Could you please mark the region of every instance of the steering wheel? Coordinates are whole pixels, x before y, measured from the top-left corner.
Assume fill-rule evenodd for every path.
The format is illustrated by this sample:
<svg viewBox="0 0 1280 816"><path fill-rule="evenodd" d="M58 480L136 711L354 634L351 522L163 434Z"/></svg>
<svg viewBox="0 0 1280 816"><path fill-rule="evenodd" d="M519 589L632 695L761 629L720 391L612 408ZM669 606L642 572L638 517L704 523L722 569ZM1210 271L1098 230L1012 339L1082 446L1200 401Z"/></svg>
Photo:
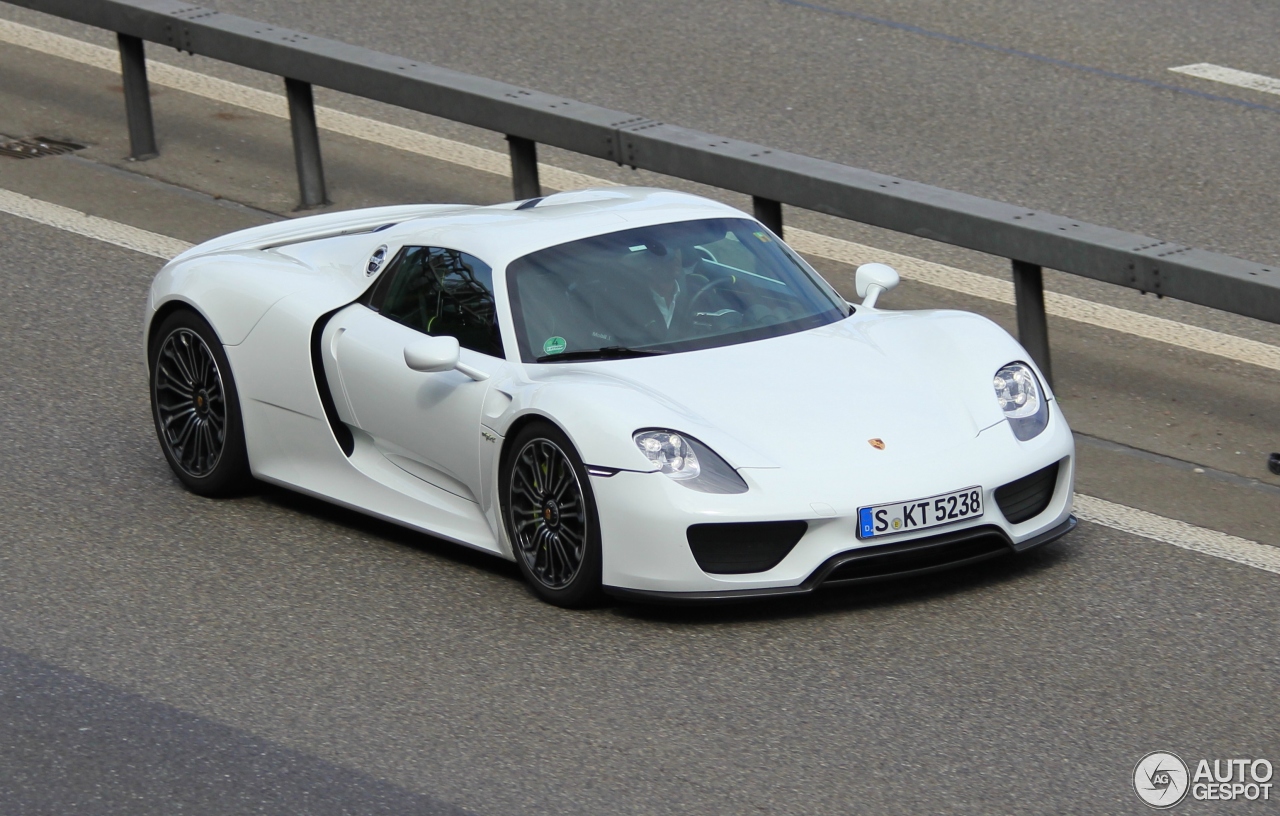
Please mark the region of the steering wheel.
<svg viewBox="0 0 1280 816"><path fill-rule="evenodd" d="M701 301L710 293L715 290L727 287L736 282L731 278L722 277L712 279L698 289L691 297L688 302L686 309L690 322L696 314L696 310ZM737 312L737 310L731 310L730 311Z"/></svg>

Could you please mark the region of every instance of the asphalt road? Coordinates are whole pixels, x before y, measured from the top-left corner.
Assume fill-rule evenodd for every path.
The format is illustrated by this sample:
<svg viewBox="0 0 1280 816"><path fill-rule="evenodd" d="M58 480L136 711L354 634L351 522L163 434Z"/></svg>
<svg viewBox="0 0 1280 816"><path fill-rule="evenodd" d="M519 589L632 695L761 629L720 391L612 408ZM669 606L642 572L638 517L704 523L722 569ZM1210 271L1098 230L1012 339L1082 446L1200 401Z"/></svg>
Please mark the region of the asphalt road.
<svg viewBox="0 0 1280 816"><path fill-rule="evenodd" d="M233 501L206 501L185 493L166 470L149 423L136 317L155 260L4 216L0 324L6 326L5 376L0 383L0 503L5 509L0 562L0 788L9 813L451 812L450 807L482 814L1140 812L1127 778L1139 755L1162 747L1195 756L1264 755L1277 745L1280 600L1274 575L1086 524L1070 538L1023 559L900 587L747 608L667 611L619 606L572 614L538 603L506 564L276 490Z"/></svg>
<svg viewBox="0 0 1280 816"><path fill-rule="evenodd" d="M138 313L157 260L0 215L0 662L0 813L1058 813L1145 812L1128 783L1141 754L1164 748L1189 757L1280 756L1277 576L1090 524L1033 556L912 584L745 608L667 611L618 605L571 614L535 602L509 565L277 490L215 503L183 493L161 459L147 409ZM1270 260L1268 113L1148 87L784 3L741 4L699 21L685 8L651 2L580 9L538 2L451 7L213 4L237 12L693 125L1001 198L1021 176L1023 203ZM1056 325L1059 390L1075 427L1118 447L1080 445L1082 475L1092 494L1276 545L1280 501L1233 450L1262 451L1275 434L1275 375L1099 330ZM80 158L0 164L0 185L191 241L286 213L295 194L284 125L163 92L156 99L165 155L140 167L125 163L112 83L92 73L0 47L0 133L65 132L92 144ZM1164 66L1204 60L1267 73L1263 7L1224 3L1210 12L1139 4L1025 8L992 2L960 9L923 4L859 5L856 11L1166 82ZM345 205L400 200L500 200L502 182L326 136L334 195ZM1009 325L1007 309L907 284L889 305L978 307ZM1178 192L1159 163L1197 163L1234 193ZM1008 140L961 126L998 114L1058 124ZM1272 812L1273 803L1184 803L1185 812ZM1143 457L1137 447L1208 467L1218 480ZM858 57L875 80L855 83L833 67ZM1145 114L1156 124L1143 142L1124 138ZM1137 156L1145 176L1107 176ZM848 269L822 270L847 287ZM1105 112L1127 115L1112 134ZM683 88L662 76L701 77ZM1141 225L1165 217L1172 233Z"/></svg>

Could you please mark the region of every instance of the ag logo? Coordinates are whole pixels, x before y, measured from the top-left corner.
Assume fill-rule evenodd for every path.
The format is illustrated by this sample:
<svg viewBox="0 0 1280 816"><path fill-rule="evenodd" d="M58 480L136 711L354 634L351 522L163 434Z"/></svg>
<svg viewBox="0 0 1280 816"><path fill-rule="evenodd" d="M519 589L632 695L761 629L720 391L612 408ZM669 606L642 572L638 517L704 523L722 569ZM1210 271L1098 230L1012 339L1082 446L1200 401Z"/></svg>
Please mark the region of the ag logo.
<svg viewBox="0 0 1280 816"><path fill-rule="evenodd" d="M1138 762L1133 773L1133 785L1136 793L1143 802L1153 808L1164 809L1172 807L1181 802L1188 792L1189 775L1187 765L1175 754L1157 751L1149 753Z"/></svg>

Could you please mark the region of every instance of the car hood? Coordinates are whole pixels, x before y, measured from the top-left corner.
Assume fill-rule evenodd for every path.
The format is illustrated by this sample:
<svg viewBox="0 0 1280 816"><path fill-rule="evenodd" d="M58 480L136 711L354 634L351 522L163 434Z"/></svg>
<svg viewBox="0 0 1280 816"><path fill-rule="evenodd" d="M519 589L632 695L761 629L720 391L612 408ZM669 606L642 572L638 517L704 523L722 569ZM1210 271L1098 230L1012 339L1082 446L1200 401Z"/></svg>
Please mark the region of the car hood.
<svg viewBox="0 0 1280 816"><path fill-rule="evenodd" d="M756 342L664 356L537 367L536 379L591 387L601 397L606 390L624 438L639 427L668 427L700 439L737 468L809 467L824 470L925 459L961 445L1004 419L992 390L992 377L1001 365L1028 356L1005 331L984 318L964 312L880 312L860 309L855 315L826 327Z"/></svg>

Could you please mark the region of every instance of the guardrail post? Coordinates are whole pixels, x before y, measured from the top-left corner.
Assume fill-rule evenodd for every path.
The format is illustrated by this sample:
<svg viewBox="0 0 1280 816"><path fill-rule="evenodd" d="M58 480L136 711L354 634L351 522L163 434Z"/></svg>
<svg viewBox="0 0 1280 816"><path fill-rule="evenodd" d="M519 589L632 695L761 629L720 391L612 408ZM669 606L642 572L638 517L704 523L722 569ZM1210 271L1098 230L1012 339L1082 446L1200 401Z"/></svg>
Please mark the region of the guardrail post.
<svg viewBox="0 0 1280 816"><path fill-rule="evenodd" d="M782 205L779 201L753 196L753 213L756 219L767 227L781 238L783 234Z"/></svg>
<svg viewBox="0 0 1280 816"><path fill-rule="evenodd" d="M537 159L537 146L535 141L507 134L512 171L513 190L514 200L532 199L541 196L541 192Z"/></svg>
<svg viewBox="0 0 1280 816"><path fill-rule="evenodd" d="M1039 265L1013 260L1012 267L1014 282L1019 340L1029 353L1044 375L1051 388L1053 380L1050 363L1050 352L1046 311L1045 307L1042 269Z"/></svg>
<svg viewBox="0 0 1280 816"><path fill-rule="evenodd" d="M154 129L148 79L146 73L144 42L139 38L118 32L117 37L121 63L127 122L130 140L130 158L140 161L156 157L158 153Z"/></svg>
<svg viewBox="0 0 1280 816"><path fill-rule="evenodd" d="M300 189L302 209L321 206L328 203L325 186L312 87L309 83L285 77L285 81L297 171Z"/></svg>

